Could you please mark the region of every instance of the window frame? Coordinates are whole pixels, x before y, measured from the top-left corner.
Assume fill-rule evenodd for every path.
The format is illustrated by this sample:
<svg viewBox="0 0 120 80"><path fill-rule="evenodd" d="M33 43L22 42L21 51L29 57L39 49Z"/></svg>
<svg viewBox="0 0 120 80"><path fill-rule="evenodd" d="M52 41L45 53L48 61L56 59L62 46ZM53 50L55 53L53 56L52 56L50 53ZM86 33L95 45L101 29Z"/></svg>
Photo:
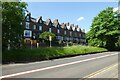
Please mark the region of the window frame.
<svg viewBox="0 0 120 80"><path fill-rule="evenodd" d="M39 25L39 31L42 31L42 27L43 26Z"/></svg>
<svg viewBox="0 0 120 80"><path fill-rule="evenodd" d="M33 28L35 31L36 29L36 25L34 23Z"/></svg>
<svg viewBox="0 0 120 80"><path fill-rule="evenodd" d="M65 29L64 32L65 36L67 33L67 31Z"/></svg>
<svg viewBox="0 0 120 80"><path fill-rule="evenodd" d="M24 30L24 37L32 37L32 31L28 30ZM30 35L25 35L28 33Z"/></svg>
<svg viewBox="0 0 120 80"><path fill-rule="evenodd" d="M57 28L57 33L60 34L60 30L58 29Z"/></svg>
<svg viewBox="0 0 120 80"><path fill-rule="evenodd" d="M25 27L26 29L30 29L30 23L28 22L26 22L26 26Z"/></svg>
<svg viewBox="0 0 120 80"><path fill-rule="evenodd" d="M28 16L26 16L26 21L30 21L30 17Z"/></svg>
<svg viewBox="0 0 120 80"><path fill-rule="evenodd" d="M49 32L52 32L52 28L49 28Z"/></svg>

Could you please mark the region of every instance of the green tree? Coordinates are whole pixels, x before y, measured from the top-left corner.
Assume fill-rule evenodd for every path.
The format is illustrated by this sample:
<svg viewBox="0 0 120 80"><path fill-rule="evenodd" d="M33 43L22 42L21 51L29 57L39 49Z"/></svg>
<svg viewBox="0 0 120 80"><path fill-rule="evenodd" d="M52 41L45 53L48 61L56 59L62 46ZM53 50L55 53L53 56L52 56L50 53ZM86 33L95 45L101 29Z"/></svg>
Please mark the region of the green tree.
<svg viewBox="0 0 120 80"><path fill-rule="evenodd" d="M2 5L2 48L3 50L7 49L9 43L10 45L10 47L13 48L18 48L19 45L21 41L24 28L22 25L22 24L25 19L25 13L27 5L26 3L22 2L3 2Z"/></svg>
<svg viewBox="0 0 120 80"><path fill-rule="evenodd" d="M43 33L39 35L39 38L45 39L45 40L49 41L49 36L53 37L52 38L52 42L55 38L57 36L53 33L49 32L43 32Z"/></svg>
<svg viewBox="0 0 120 80"><path fill-rule="evenodd" d="M115 49L116 46L115 45L116 42L117 44L118 38L120 35L120 20L117 19L120 19L120 18L117 18L120 16L115 17L116 14L117 16L117 12L113 12L113 8L109 7L108 8L100 12L93 20L90 30L87 34L87 38L89 45L94 46L104 47L108 49L109 50Z"/></svg>

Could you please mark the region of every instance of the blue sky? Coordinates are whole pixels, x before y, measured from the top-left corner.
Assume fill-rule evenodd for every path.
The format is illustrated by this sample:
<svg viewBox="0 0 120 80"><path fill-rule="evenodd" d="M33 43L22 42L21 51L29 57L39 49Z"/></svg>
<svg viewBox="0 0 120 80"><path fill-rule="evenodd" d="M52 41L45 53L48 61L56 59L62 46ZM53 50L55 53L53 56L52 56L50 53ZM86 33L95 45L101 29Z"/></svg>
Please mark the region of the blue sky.
<svg viewBox="0 0 120 80"><path fill-rule="evenodd" d="M43 20L45 20L49 18L53 21L53 20L58 19L60 23L64 23L62 22L66 23L69 22L70 24L79 25L79 26L81 29L85 29L85 32L89 31L93 18L102 10L106 9L108 7L114 7L114 8L118 6L118 3L116 2L26 2L28 3L28 7L27 9L31 12L32 16L32 17L36 18L40 16L44 17L43 18Z"/></svg>

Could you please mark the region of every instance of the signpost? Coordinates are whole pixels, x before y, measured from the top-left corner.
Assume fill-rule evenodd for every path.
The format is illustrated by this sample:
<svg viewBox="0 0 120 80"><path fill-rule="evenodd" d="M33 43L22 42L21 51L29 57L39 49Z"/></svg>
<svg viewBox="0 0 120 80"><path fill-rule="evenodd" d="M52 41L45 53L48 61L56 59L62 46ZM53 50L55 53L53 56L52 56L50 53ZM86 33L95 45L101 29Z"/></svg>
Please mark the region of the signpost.
<svg viewBox="0 0 120 80"><path fill-rule="evenodd" d="M49 35L50 47L51 47L52 36Z"/></svg>

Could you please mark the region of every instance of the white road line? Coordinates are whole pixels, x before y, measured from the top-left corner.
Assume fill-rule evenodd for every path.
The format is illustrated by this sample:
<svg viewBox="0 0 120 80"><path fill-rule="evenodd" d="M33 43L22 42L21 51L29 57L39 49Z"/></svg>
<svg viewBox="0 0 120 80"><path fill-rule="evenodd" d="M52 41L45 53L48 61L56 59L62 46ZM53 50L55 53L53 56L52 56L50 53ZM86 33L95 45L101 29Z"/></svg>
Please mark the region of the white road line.
<svg viewBox="0 0 120 80"><path fill-rule="evenodd" d="M74 64L83 62L92 60L97 59L98 59L110 56L117 55L119 53L115 53L113 54L107 55L93 58L83 60L79 61L78 61L67 63L62 64L48 67L44 68L43 68L32 70L21 72L8 75L0 76L0 79L5 78L7 78L20 75L31 73L41 71L55 68L65 66Z"/></svg>

